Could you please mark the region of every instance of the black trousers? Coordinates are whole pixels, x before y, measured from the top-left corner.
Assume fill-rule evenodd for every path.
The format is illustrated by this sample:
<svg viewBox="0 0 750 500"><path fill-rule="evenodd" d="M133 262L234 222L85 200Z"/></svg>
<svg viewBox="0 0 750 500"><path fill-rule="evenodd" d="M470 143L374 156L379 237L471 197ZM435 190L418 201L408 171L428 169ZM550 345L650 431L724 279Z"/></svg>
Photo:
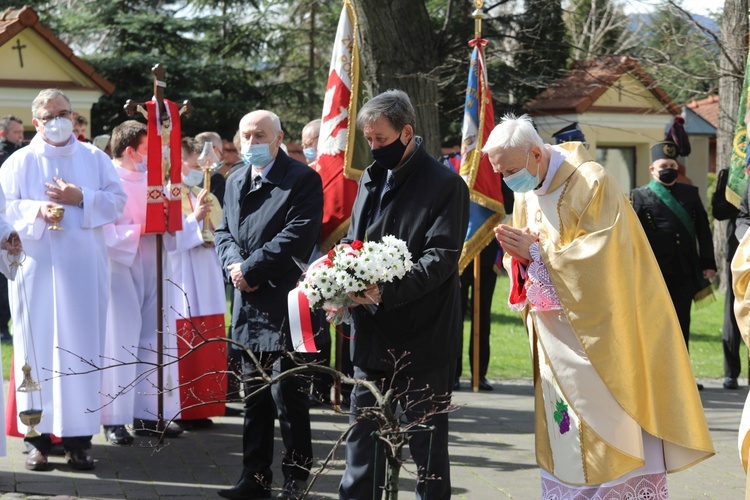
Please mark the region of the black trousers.
<svg viewBox="0 0 750 500"><path fill-rule="evenodd" d="M80 449L87 449L91 448L91 444L92 436L74 436L72 437L62 437L61 439L63 447L65 451L72 451ZM51 435L49 434L41 434L40 436L29 438L24 438L24 442L34 447L44 454L48 454L52 446Z"/></svg>
<svg viewBox="0 0 750 500"><path fill-rule="evenodd" d="M393 387L401 396L398 401L404 410L405 417L410 423L424 418L424 424L435 427L434 432L417 432L410 434L409 449L418 469L419 478L416 490L416 499L443 500L451 497L450 466L448 450L448 413L434 413L444 409L449 401L454 374L451 366L446 365L429 371L406 375L381 372L369 372L354 366L354 378L378 381L381 386L393 380ZM346 440L346 467L339 488L339 499L381 499L386 463L381 444L376 457L376 441L372 435L378 428L374 421L366 417L361 417L362 409L375 406L375 397L364 386L356 385L352 391L350 423L354 425Z"/></svg>
<svg viewBox="0 0 750 500"><path fill-rule="evenodd" d="M7 279L4 275L0 274L0 332L8 332L9 330L8 325L11 318L10 306L9 305L8 283Z"/></svg>
<svg viewBox="0 0 750 500"><path fill-rule="evenodd" d="M724 313L724 320L722 330L722 338L724 357L724 373L725 377L738 378L741 372L740 349L742 339L733 309L735 297L733 290L730 261L727 261L726 268L726 279L727 286Z"/></svg>
<svg viewBox="0 0 750 500"><path fill-rule="evenodd" d="M480 292L479 317L480 321L479 328L479 378L486 378L490 356L490 342L491 308L494 291L497 280L497 276L493 268L499 247L494 240L480 254ZM470 337L469 350L469 358L472 375L474 368L474 338L473 334L474 326L473 307L474 287L473 262L466 267L461 276L461 305L463 318L468 314L471 318L471 330L467 333ZM462 362L462 348L457 358L456 379L461 376L463 367ZM471 288L472 301L468 300ZM463 338L464 332L462 332L461 347L463 344Z"/></svg>
<svg viewBox="0 0 750 500"><path fill-rule="evenodd" d="M310 354L310 361L325 366L330 366L331 356L330 326L326 318L325 310L320 309L313 312L311 317L313 330L320 339L321 343L319 345L316 337L316 345L320 347L320 352ZM317 372L312 373L312 394L314 398L327 402L330 398L330 392L333 385L333 376Z"/></svg>
<svg viewBox="0 0 750 500"><path fill-rule="evenodd" d="M248 397L260 387L247 380L257 374L257 368L249 362L249 356L243 352L245 360L244 367L245 410L243 436L243 476L253 481L260 477L263 483L270 484L272 480L271 466L273 461L274 429L274 419L278 418L285 452L282 462L283 479L307 480L311 468L313 455L312 448L308 398L310 383L309 377L295 376L263 389L258 394ZM278 353L257 354L262 366L267 367L267 372L275 375L296 366L291 359Z"/></svg>
<svg viewBox="0 0 750 500"><path fill-rule="evenodd" d="M690 280L686 280L681 276L664 276L670 296L674 305L678 318L686 346L689 350L690 323L691 319L691 308L693 297L693 288Z"/></svg>

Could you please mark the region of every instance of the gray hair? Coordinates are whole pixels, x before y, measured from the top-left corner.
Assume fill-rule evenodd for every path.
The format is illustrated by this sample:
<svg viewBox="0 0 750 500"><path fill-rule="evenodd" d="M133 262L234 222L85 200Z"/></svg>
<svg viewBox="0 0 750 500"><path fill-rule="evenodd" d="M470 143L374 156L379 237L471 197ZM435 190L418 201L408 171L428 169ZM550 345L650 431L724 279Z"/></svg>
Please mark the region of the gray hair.
<svg viewBox="0 0 750 500"><path fill-rule="evenodd" d="M201 150L206 142L210 142L221 151L223 151L223 143L221 137L218 133L211 131L205 131L207 132L202 132L196 135L195 138Z"/></svg>
<svg viewBox="0 0 750 500"><path fill-rule="evenodd" d="M69 108L71 108L71 104L70 100L62 91L58 89L54 89L50 88L41 91L33 101L31 109L32 109L32 117L37 118L37 113L40 108L44 106L51 100L61 96L65 99L67 103Z"/></svg>
<svg viewBox="0 0 750 500"><path fill-rule="evenodd" d="M357 124L358 128L362 129L378 120L381 116L386 118L394 129L398 131L402 130L407 125L411 125L414 129L416 121L416 117L414 109L407 94L401 90L395 89L390 89L374 97L365 103L360 110L357 117Z"/></svg>
<svg viewBox="0 0 750 500"><path fill-rule="evenodd" d="M0 118L0 129L6 133L9 131L10 124L13 122L16 122L23 125L22 120L18 117L14 115L8 115Z"/></svg>
<svg viewBox="0 0 750 500"><path fill-rule="evenodd" d="M301 134L303 137L307 131L315 138L319 137L320 133L321 126L322 120L320 119L316 119L311 121L303 127Z"/></svg>
<svg viewBox="0 0 750 500"><path fill-rule="evenodd" d="M490 153L494 150L499 149L519 149L530 150L533 146L543 147L545 144L534 128L532 118L525 114L517 118L512 112L504 115L500 122L492 131L482 149L482 153Z"/></svg>

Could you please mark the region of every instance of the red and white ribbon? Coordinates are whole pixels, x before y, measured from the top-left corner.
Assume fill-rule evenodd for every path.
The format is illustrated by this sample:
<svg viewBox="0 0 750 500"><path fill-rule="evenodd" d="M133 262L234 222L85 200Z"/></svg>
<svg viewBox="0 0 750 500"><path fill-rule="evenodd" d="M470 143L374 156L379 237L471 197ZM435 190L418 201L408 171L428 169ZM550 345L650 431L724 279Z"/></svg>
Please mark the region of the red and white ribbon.
<svg viewBox="0 0 750 500"><path fill-rule="evenodd" d="M312 312L307 298L303 292L300 285L288 293L288 306L291 336L292 344L295 352L312 353L320 352L315 343L315 333L312 324Z"/></svg>

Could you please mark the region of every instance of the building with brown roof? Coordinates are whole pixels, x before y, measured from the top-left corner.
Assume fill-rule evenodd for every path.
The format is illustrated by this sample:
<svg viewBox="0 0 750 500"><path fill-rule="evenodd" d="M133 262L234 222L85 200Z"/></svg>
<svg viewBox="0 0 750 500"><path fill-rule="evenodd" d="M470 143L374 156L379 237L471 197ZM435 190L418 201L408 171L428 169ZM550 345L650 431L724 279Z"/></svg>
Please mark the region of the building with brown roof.
<svg viewBox="0 0 750 500"><path fill-rule="evenodd" d="M686 129L694 143L694 137L699 136L705 136L708 140L708 172L715 172L722 167L716 165L716 138L718 126L719 108L719 100L718 96L710 96L704 99L690 101L685 106ZM727 165L722 168L729 168Z"/></svg>
<svg viewBox="0 0 750 500"><path fill-rule="evenodd" d="M636 58L628 56L606 56L583 61L575 61L566 75L554 82L526 106L526 110L534 119L542 138L553 144L552 134L574 122L578 123L598 161L614 175L626 194L634 187L649 182L650 145L664 139L665 130L682 110L639 65ZM685 161L688 176L705 197L707 182L708 138L691 136L692 154Z"/></svg>
<svg viewBox="0 0 750 500"><path fill-rule="evenodd" d="M70 99L74 111L90 120L90 111L93 104L104 94L112 94L114 85L101 76L88 64L75 55L70 48L39 22L39 18L35 11L26 5L19 9L9 8L0 13L0 99L0 116L12 114L22 119L27 132L33 132L31 121L31 103L40 90L47 88L57 88L65 92Z"/></svg>

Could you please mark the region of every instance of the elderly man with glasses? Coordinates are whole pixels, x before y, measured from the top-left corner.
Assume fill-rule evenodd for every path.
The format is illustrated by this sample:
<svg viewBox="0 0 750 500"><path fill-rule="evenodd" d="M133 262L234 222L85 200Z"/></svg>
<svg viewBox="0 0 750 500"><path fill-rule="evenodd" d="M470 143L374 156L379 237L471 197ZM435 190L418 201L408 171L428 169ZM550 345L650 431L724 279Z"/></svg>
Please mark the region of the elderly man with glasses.
<svg viewBox="0 0 750 500"><path fill-rule="evenodd" d="M101 371L94 370L84 360L98 361L103 352L109 287L109 273L103 226L119 219L127 198L109 157L93 145L77 141L73 134L72 111L69 98L58 89L42 90L32 103L32 121L37 133L28 146L10 157L0 171L0 184L7 200L6 216L23 240L27 258L23 265L23 280L16 279L13 284L11 308L14 320L14 338L15 380L21 380L23 360L28 358L41 389L42 420L36 429L42 436L25 438L30 450L25 463L27 470L46 470L52 434L62 438L67 461L74 469L92 469L95 463L86 450L91 446L91 436L99 431L100 414L91 410L101 407ZM38 407L40 400L38 393L11 392L20 411ZM58 375L62 373L77 373L73 376Z"/></svg>

